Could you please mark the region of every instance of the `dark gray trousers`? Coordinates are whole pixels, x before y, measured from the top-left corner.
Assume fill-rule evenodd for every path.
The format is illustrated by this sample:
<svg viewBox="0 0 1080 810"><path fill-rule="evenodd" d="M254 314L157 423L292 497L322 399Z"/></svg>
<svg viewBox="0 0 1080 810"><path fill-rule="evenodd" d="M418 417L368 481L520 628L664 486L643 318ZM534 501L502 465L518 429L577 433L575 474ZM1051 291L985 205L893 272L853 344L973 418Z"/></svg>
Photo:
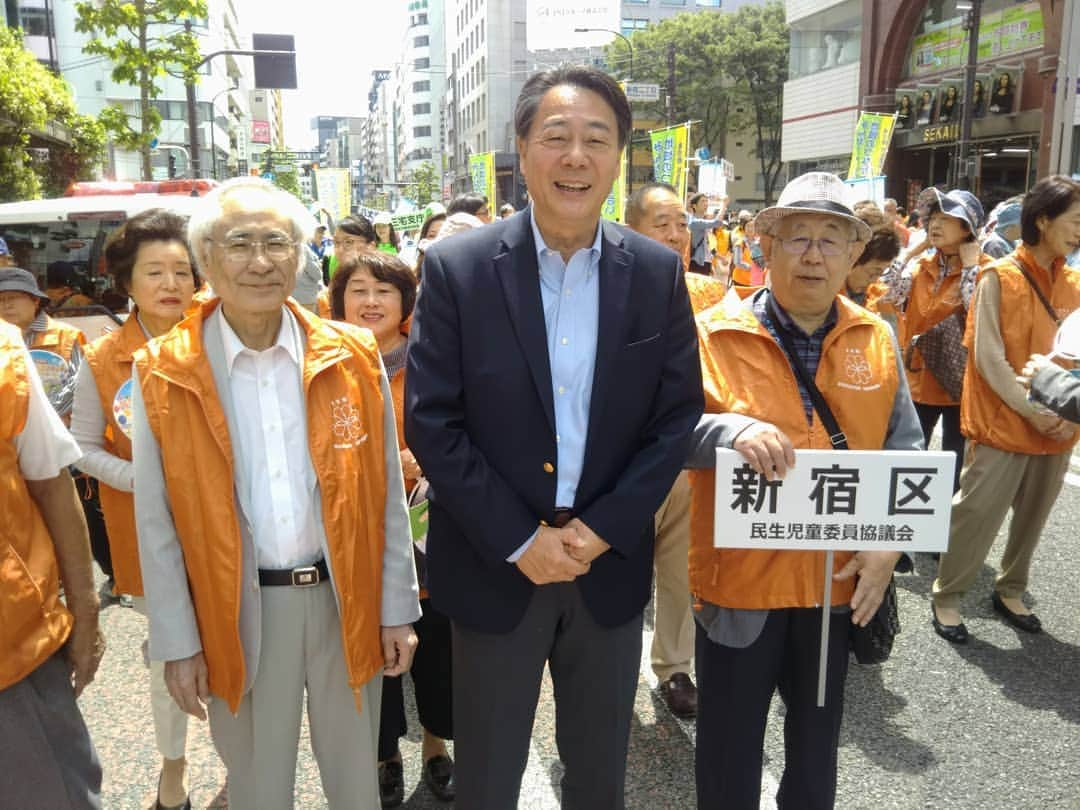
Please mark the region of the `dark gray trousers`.
<svg viewBox="0 0 1080 810"><path fill-rule="evenodd" d="M549 666L555 693L557 746L565 770L561 784L564 809L623 810L628 741L641 658L642 615L616 628L601 627L593 620L574 583L558 583L538 587L519 626L509 634L481 633L453 623L453 673L457 806L474 810L512 810L517 807L521 782L529 754L529 746L545 661Z"/></svg>
<svg viewBox="0 0 1080 810"><path fill-rule="evenodd" d="M55 654L22 680L0 692L0 807L22 810L96 810L100 809L101 767L76 701L70 679L70 670L62 651Z"/></svg>

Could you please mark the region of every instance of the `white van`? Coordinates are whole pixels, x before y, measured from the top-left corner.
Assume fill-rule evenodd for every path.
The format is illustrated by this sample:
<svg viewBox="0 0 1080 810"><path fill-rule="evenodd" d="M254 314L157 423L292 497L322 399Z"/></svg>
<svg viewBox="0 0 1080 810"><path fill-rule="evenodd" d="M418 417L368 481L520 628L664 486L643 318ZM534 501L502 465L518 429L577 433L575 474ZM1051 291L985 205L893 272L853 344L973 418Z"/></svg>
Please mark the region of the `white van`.
<svg viewBox="0 0 1080 810"><path fill-rule="evenodd" d="M73 184L66 197L0 204L0 237L4 238L17 266L32 272L42 290L48 289L49 275L67 277L71 286L77 288L94 302L93 306L64 306L50 314L81 328L91 341L123 321L127 309L127 298L112 289L111 280L104 272L103 248L108 235L128 218L142 211L158 207L167 208L187 216L199 198L191 196L192 188L203 194L217 184L213 180L173 180L156 182L98 182Z"/></svg>

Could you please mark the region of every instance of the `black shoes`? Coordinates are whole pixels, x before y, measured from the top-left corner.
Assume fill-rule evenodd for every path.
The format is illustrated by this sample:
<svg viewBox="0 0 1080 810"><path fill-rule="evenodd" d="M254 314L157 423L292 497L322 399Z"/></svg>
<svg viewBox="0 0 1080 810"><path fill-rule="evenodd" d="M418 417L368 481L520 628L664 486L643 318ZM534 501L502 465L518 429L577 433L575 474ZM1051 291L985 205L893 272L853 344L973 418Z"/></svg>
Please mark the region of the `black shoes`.
<svg viewBox="0 0 1080 810"><path fill-rule="evenodd" d="M933 603L931 603L932 619L932 624L936 633L947 641L954 644L966 644L969 638L968 631L963 622L957 625L945 625L939 621Z"/></svg>
<svg viewBox="0 0 1080 810"><path fill-rule="evenodd" d="M403 765L401 761L389 760L378 765L378 775L380 802L382 808L392 808L401 805L404 799L404 786Z"/></svg>
<svg viewBox="0 0 1080 810"><path fill-rule="evenodd" d="M1022 631L1035 634L1041 632L1041 621L1034 613L1028 614L1017 614L1010 610L1004 603L996 590L992 595L992 605L995 611L1001 615L1009 624Z"/></svg>
<svg viewBox="0 0 1080 810"><path fill-rule="evenodd" d="M454 781L454 764L450 756L438 755L426 761L422 771L422 780L440 801L448 802L455 800L456 792Z"/></svg>

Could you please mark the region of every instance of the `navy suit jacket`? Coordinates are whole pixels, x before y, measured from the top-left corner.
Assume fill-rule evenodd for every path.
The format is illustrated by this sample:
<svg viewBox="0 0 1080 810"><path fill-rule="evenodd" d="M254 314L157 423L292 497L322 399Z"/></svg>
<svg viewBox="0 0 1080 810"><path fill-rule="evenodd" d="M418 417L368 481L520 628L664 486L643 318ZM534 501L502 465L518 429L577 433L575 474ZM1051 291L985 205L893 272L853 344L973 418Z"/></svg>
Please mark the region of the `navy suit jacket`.
<svg viewBox="0 0 1080 810"><path fill-rule="evenodd" d="M507 560L536 530L542 520L551 522L555 506L557 457L552 386L535 243L528 211L439 242L426 251L421 289L411 327L405 384L405 439L432 486L427 541L428 587L435 607L464 626L484 632L507 633L517 626L536 586ZM684 463L691 435L704 406L695 326L678 255L657 243L605 220L599 266L599 333L583 467L573 512L612 547L594 561L589 572L575 580L594 619L603 626L616 627L640 613L650 596L653 558L653 517Z"/></svg>

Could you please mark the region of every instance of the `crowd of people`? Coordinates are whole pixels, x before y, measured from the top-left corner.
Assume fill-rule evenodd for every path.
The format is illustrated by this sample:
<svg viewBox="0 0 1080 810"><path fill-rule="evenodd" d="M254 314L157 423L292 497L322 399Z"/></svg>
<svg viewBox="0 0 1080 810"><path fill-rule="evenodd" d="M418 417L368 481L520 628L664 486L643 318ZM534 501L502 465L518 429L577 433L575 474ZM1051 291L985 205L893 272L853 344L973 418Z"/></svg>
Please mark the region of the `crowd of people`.
<svg viewBox="0 0 1080 810"><path fill-rule="evenodd" d="M344 217L329 234L292 196L255 177L228 181L205 196L188 220L160 208L132 217L108 238L104 259L113 287L132 302L123 326L91 342L50 314L58 304L25 269L0 266L0 441L5 536L0 563L5 653L0 681L0 791L17 808L100 807L101 768L76 701L105 653L91 559L108 575L104 597L125 597L146 621L151 721L161 759L156 807L190 807L185 757L188 716L208 721L233 808L291 808L303 708L329 807L394 807L404 800L401 738L407 731L402 677L411 676L422 733L422 780L438 798L472 810L517 807L544 666L554 684L563 807L621 809L646 606L657 583L651 663L670 711L695 721L698 807L758 808L768 705L778 691L787 709L779 808L833 808L851 628L868 625L905 560L900 551L862 550L834 554L824 702L817 694L824 552L726 548L714 503L716 448L734 449L767 482L785 477L803 449L924 451L940 422L943 448L957 457L952 524L932 592L932 628L949 643L968 641L961 605L1010 508L1014 516L991 604L1018 631L1039 633L1042 622L1024 603L1030 564L1078 435L1080 383L1050 356L1060 322L1080 306L1080 273L1065 262L1080 246L1080 183L1053 175L986 215L969 191L928 189L905 224L895 202L851 204L841 179L815 171L790 180L774 206L733 218L660 182L636 188L621 227L599 217L630 133L630 106L618 84L594 67L562 67L530 76L516 103L514 126L531 204L521 213L471 193L433 210L406 251L389 215ZM58 355L72 379L46 393L29 350ZM860 356L860 385L847 383L852 354Z"/></svg>

